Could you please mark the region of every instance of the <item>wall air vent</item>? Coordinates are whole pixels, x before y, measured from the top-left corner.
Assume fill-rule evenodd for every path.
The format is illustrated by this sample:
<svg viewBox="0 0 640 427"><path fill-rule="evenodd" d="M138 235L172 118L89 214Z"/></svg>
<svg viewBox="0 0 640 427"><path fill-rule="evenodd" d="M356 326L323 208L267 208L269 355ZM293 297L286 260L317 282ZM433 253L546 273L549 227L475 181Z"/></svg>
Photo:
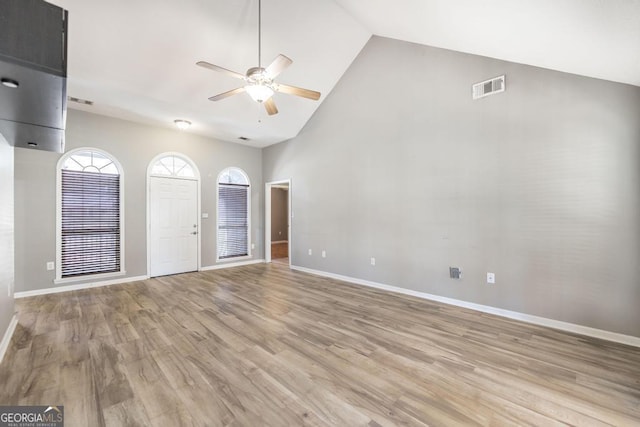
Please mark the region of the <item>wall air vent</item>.
<svg viewBox="0 0 640 427"><path fill-rule="evenodd" d="M92 101L91 101L74 97L70 97L69 95L68 100L69 102L73 102L85 105L91 106L95 103Z"/></svg>
<svg viewBox="0 0 640 427"><path fill-rule="evenodd" d="M474 100L505 91L506 86L505 83L505 74L479 83L474 84L472 87L472 95Z"/></svg>

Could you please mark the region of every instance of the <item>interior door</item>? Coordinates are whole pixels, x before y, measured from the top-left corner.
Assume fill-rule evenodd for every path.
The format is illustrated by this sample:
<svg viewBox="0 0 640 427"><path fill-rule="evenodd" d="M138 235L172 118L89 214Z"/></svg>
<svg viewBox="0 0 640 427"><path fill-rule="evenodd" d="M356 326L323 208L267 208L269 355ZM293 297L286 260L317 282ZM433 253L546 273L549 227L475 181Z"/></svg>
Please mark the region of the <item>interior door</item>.
<svg viewBox="0 0 640 427"><path fill-rule="evenodd" d="M193 271L197 271L198 241L198 220L197 181L171 178L150 177L150 210L149 214L150 224L150 273L152 277Z"/></svg>

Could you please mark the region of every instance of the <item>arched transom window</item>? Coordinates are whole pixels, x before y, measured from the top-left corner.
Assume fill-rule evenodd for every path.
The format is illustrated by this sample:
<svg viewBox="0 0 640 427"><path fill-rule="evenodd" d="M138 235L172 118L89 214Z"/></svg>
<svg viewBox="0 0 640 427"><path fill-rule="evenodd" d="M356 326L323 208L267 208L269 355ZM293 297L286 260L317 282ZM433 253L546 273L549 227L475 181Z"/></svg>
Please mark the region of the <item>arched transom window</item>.
<svg viewBox="0 0 640 427"><path fill-rule="evenodd" d="M180 157L175 155L167 155L156 161L151 170L151 175L158 176L167 176L183 178L195 178L196 176L194 169L187 161Z"/></svg>
<svg viewBox="0 0 640 427"><path fill-rule="evenodd" d="M247 175L240 168L231 167L222 171L220 175L218 180L219 184L242 185L249 186L249 181Z"/></svg>
<svg viewBox="0 0 640 427"><path fill-rule="evenodd" d="M120 175L119 171L113 160L108 155L96 151L85 150L74 152L67 157L62 166L63 170L73 171L90 172L115 175Z"/></svg>

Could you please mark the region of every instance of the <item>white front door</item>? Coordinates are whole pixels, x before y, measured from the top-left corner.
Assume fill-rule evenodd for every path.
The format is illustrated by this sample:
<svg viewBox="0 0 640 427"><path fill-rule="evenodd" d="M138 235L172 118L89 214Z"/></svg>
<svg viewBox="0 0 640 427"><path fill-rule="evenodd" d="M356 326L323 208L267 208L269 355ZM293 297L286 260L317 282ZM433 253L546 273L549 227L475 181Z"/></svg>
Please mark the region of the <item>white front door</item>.
<svg viewBox="0 0 640 427"><path fill-rule="evenodd" d="M150 225L150 277L188 272L197 270L198 244L198 220L197 181L171 178L150 177L149 213Z"/></svg>

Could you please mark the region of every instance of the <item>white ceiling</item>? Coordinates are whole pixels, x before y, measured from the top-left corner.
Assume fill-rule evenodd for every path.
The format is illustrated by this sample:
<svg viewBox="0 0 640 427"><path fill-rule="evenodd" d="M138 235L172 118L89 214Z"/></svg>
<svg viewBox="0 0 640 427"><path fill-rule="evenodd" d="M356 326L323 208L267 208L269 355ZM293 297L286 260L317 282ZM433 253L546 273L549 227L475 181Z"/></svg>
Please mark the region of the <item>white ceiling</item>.
<svg viewBox="0 0 640 427"><path fill-rule="evenodd" d="M94 106L86 107L71 103L68 107L160 126L173 126L173 119L187 119L194 123L189 131L236 143L241 135L250 138L248 145L263 147L296 136L350 65L372 34L640 86L640 0L263 0L263 66L281 52L293 59L293 63L276 81L323 92L318 102L283 94L274 95L280 114L270 116L244 93L215 103L208 101L208 97L240 86L240 80L195 66L196 61L204 60L244 74L247 68L257 66L257 0L48 0L69 10L68 92L70 96L94 101Z"/></svg>

